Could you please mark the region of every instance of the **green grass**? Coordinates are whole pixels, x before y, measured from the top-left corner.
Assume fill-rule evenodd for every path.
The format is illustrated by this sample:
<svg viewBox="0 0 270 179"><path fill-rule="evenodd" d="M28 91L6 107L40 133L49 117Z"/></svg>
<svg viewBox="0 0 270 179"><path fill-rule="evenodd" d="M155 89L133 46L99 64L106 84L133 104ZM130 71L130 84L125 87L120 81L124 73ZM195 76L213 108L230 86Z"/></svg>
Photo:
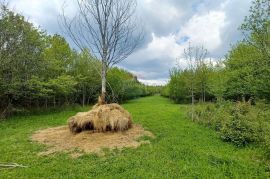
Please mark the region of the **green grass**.
<svg viewBox="0 0 270 179"><path fill-rule="evenodd" d="M88 109L71 109L60 112L21 117L15 117L9 120L0 123L0 163L7 162L13 162L29 166L29 168L19 168L8 170L0 170L0 178L90 178L193 178L265 178L269 177L269 168L260 160L262 152L257 149L251 147L245 148L237 148L230 144L221 141L215 131L209 129L192 122L185 118L185 113L186 107L171 103L168 99L157 96L154 96L130 101L123 106L132 113L135 123L139 123L146 129L152 132L157 137L152 140L150 145L144 145L136 149L126 149L122 151L118 151L108 152L105 157L100 157L93 155L85 155L76 159L70 158L68 154L60 153L48 156L38 156L37 154L45 149L46 147L33 142L29 139L33 132L39 129L66 124L67 117L74 115L78 111Z"/></svg>

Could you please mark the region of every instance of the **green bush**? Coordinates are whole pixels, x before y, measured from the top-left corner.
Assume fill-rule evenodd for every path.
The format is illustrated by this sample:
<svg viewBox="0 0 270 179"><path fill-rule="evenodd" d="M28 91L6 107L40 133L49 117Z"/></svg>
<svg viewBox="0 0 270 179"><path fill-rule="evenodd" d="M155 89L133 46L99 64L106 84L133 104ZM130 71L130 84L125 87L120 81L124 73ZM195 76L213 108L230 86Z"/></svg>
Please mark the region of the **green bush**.
<svg viewBox="0 0 270 179"><path fill-rule="evenodd" d="M256 109L246 102L239 102L233 105L235 106L229 111L231 115L229 116L229 120L226 121L222 126L221 131L220 129L221 137L224 141L228 141L231 142L237 146L244 146L250 143L262 141L262 132L261 119L259 115L259 110Z"/></svg>
<svg viewBox="0 0 270 179"><path fill-rule="evenodd" d="M257 106L253 106L247 102L239 102L235 103L222 101L218 103L200 104L195 105L194 116L193 120L196 122L212 128L216 130L219 133L222 140L233 143L235 145L240 147L245 146L252 143L260 144L266 148L267 154L270 158L270 140L269 136L270 132L269 107L265 106L263 107L259 105ZM189 110L189 118L191 114Z"/></svg>

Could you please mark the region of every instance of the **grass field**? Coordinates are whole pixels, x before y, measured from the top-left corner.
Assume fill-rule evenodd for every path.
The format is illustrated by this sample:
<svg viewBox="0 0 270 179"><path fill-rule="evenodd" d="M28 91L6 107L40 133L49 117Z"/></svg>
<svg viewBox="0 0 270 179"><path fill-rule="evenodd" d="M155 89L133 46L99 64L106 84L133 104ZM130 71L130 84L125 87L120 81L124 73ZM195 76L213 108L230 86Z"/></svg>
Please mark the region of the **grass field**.
<svg viewBox="0 0 270 179"><path fill-rule="evenodd" d="M30 140L31 135L37 130L66 124L67 118L79 111L88 109L75 109L52 113L14 118L0 123L0 163L6 163L13 162L28 166L28 168L19 168L7 170L0 170L0 178L110 178L177 178L181 177L194 178L265 178L270 177L269 172L269 168L260 160L261 156L261 150L250 147L241 149L220 140L216 132L194 123L185 118L185 114L186 106L177 105L172 103L167 99L157 96L153 96L130 101L123 106L132 113L135 123L141 124L145 129L150 131L157 137L151 140L151 145L144 145L136 149L127 149L120 151L107 152L106 157L99 157L95 155L85 155L76 159L70 158L69 154L59 153L47 156L38 156L37 153L44 150L46 147L35 143Z"/></svg>

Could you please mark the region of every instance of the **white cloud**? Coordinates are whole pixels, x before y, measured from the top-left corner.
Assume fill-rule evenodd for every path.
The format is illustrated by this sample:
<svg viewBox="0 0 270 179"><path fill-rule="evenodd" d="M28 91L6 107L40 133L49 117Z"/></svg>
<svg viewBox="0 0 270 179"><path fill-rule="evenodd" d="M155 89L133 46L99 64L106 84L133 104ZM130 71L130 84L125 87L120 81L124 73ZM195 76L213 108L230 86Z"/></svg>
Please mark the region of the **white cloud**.
<svg viewBox="0 0 270 179"><path fill-rule="evenodd" d="M175 35L171 34L172 35L158 37L153 32L151 41L145 48L138 51L131 56L124 62L123 61L123 66L128 66L128 70L132 71L136 75L142 80L145 80L161 78L163 75L163 78L168 76L170 68L176 64L176 59L183 53L184 45L177 44L176 40Z"/></svg>
<svg viewBox="0 0 270 179"><path fill-rule="evenodd" d="M56 17L51 17L51 15L55 15L55 11L56 13L58 10L59 4L60 6L59 1L55 0L51 0L48 4L48 1L44 0L34 0L36 1L30 0L11 0L11 7L12 5L15 9L17 11L22 13L34 23L38 25L43 23L43 22L51 19Z"/></svg>
<svg viewBox="0 0 270 179"><path fill-rule="evenodd" d="M194 45L204 45L209 51L213 51L222 45L222 36L221 32L225 26L226 24L226 17L225 12L221 11L210 11L209 13L201 15L199 14L195 14L181 29L178 35L179 40L183 37L189 37L189 41Z"/></svg>
<svg viewBox="0 0 270 179"><path fill-rule="evenodd" d="M172 34L171 34L168 36L157 37L155 34L152 34L152 40L149 44L147 48L144 53L150 53L155 56L158 57L162 56L163 57L167 57L171 59L175 58L181 54L181 52L183 49L181 46L176 43L176 36Z"/></svg>
<svg viewBox="0 0 270 179"><path fill-rule="evenodd" d="M147 39L150 38L151 33L154 33L158 35L167 35L171 33L176 31L177 24L183 18L184 18L188 9L186 9L181 6L176 6L176 4L180 4L179 0L174 3L173 1L155 0L138 0L138 8L137 8L139 16L141 17L141 22L143 25L147 33ZM184 5L191 3L180 3Z"/></svg>
<svg viewBox="0 0 270 179"><path fill-rule="evenodd" d="M167 84L168 82L168 80L167 79L163 79L151 80L145 80L139 79L140 82L147 85L156 86L163 86Z"/></svg>
<svg viewBox="0 0 270 179"><path fill-rule="evenodd" d="M156 36L156 34L152 33L152 39L149 43L145 49L141 49L130 57L126 63L131 69L135 68L137 70L133 70L134 74L138 76L142 80L150 81L158 77L160 77L159 74L169 76L169 69L173 67L177 63L183 68L187 67L186 62L182 57L184 49L188 46L189 42L192 42L192 45L202 45L210 51L212 51L219 47L222 43L221 31L225 26L226 23L225 18L225 13L222 11L213 11L206 14L200 15L201 14L196 14L185 24L180 28L181 30L176 34L170 34L166 36ZM179 44L178 40L185 37L189 38L180 43ZM138 70L136 66L144 67L144 71ZM160 84L164 84L164 80L158 80ZM168 71L165 74L164 71Z"/></svg>
<svg viewBox="0 0 270 179"><path fill-rule="evenodd" d="M160 24L166 24L177 19L183 15L183 13L182 9L177 9L174 5L169 3L166 1L148 0L139 0L140 7L143 8L144 12L146 12L151 17L159 20Z"/></svg>
<svg viewBox="0 0 270 179"><path fill-rule="evenodd" d="M147 45L147 47L138 51L134 54L131 57L129 62L132 64L137 64L145 62L145 60L149 59L153 60L154 59L160 59L164 64L165 66L168 62L170 65L173 59L174 62L176 58L181 55L182 52L184 48L176 42L177 40L175 35L171 34L167 36L163 36L159 37L152 33L152 38L151 42Z"/></svg>
<svg viewBox="0 0 270 179"><path fill-rule="evenodd" d="M156 36L156 34L152 33L152 39L149 43L145 49L141 49L136 53L131 56L126 63L132 68L136 68L136 66L143 66L145 69L145 71L137 70L133 70L134 74L136 74L141 80L145 80L154 79L159 76L160 73L167 71L167 78L169 69L173 67L177 63L184 68L186 67L186 61L182 59L184 50L188 45L189 41L191 41L193 45L203 45L210 51L212 51L219 47L222 43L221 32L226 23L225 20L225 13L221 11L213 11L206 14L200 15L201 14L196 14L185 24L181 27L179 33L175 34L170 34L166 36ZM178 44L179 39L184 37L188 37L189 39ZM153 68L152 66L156 67L158 68ZM161 80L160 83L164 83Z"/></svg>
<svg viewBox="0 0 270 179"><path fill-rule="evenodd" d="M68 16L72 16L75 14L76 8L75 1L71 0L72 1L68 1L68 5L64 0L49 0L51 1L45 0L10 0L10 4L11 8L15 10L15 11L24 15L30 21L36 26L39 26L50 33L62 33L59 29L58 21L58 17L62 14L62 9L65 8L65 10L68 15Z"/></svg>

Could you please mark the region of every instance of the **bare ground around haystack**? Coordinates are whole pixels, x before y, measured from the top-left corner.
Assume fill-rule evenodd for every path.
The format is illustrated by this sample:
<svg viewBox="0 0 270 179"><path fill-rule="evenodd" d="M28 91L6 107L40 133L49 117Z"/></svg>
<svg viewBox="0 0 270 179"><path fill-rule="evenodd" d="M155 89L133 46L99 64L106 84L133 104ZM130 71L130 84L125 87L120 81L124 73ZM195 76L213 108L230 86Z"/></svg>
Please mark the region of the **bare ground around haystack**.
<svg viewBox="0 0 270 179"><path fill-rule="evenodd" d="M134 125L131 129L121 132L116 132L96 133L92 131L85 131L78 134L72 134L67 126L63 126L41 130L34 133L32 137L32 140L37 142L48 146L48 149L45 151L38 154L41 155L47 155L52 154L58 152L62 152L69 153L73 157L78 157L86 153L88 154L91 153L102 155L104 150L102 149L111 149L136 148L145 143L151 143L147 140L139 140L141 137L146 136L154 138L154 135L150 132L145 130L139 125Z"/></svg>

